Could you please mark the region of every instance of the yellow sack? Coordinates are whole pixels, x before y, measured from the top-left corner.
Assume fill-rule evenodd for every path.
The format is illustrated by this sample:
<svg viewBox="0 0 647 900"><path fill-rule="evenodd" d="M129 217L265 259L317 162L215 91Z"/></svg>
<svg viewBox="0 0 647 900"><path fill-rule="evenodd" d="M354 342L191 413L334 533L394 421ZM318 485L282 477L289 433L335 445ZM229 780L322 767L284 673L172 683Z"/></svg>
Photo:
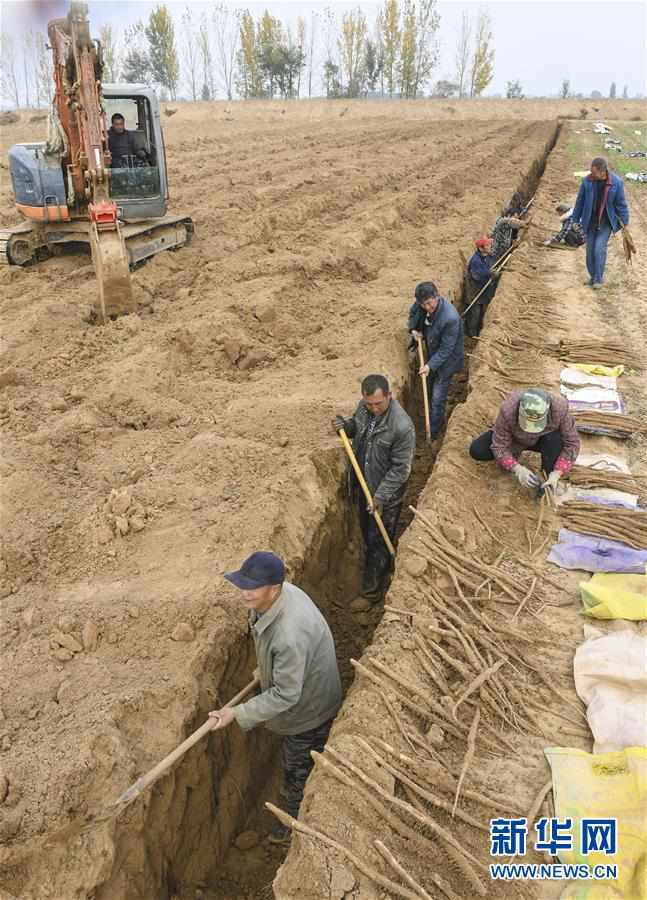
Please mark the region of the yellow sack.
<svg viewBox="0 0 647 900"><path fill-rule="evenodd" d="M611 377L618 377L624 373L625 368L623 365L607 366L600 364L580 364L570 363L569 366L589 374Z"/></svg>
<svg viewBox="0 0 647 900"><path fill-rule="evenodd" d="M580 582L579 586L585 613L596 618L605 619L623 619L637 621L647 620L647 575L598 573L587 582Z"/></svg>
<svg viewBox="0 0 647 900"><path fill-rule="evenodd" d="M647 896L647 748L633 747L622 751L603 754L590 754L584 751L566 748L548 748L544 751L551 767L556 818L563 819L569 817L573 819L573 850L559 852L560 862L568 864L585 864L589 866L618 864L618 881L571 881L560 895L560 900L609 900L616 897L625 900L645 900ZM617 818L617 851L614 856L598 850L582 856L580 843L582 818Z"/></svg>

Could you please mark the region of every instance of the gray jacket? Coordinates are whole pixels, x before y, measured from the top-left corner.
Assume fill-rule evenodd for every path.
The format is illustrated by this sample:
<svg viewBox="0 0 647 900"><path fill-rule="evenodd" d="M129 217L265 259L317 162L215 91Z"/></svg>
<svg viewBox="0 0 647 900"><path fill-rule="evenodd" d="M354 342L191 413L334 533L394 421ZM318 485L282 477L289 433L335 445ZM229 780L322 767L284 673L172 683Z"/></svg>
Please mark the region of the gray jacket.
<svg viewBox="0 0 647 900"><path fill-rule="evenodd" d="M266 613L259 615L253 610L250 614L250 622L260 674L261 694L233 708L235 719L245 732L260 724L280 735L298 734L317 727L335 716L341 704L341 685L333 638L327 622L312 600L301 589L286 581L279 597Z"/></svg>
<svg viewBox="0 0 647 900"><path fill-rule="evenodd" d="M397 400L392 399L388 409L384 415L378 418L371 434L366 440L366 452L363 473L374 500L384 507L393 506L402 501L411 470L415 449L416 437L413 422ZM346 420L345 430L348 436L353 439L353 450L357 454L370 424L374 418L361 400L352 418Z"/></svg>

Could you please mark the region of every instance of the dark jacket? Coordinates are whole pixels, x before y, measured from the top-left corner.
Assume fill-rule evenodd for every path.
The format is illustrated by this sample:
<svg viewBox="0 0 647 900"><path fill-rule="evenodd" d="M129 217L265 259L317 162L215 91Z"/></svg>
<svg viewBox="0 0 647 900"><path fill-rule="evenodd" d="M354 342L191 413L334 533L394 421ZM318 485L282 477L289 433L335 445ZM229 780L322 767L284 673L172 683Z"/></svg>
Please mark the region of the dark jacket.
<svg viewBox="0 0 647 900"><path fill-rule="evenodd" d="M491 267L495 261L494 257L489 255L483 255L477 250L471 257L468 263L468 271L470 276L476 285L481 289L491 277Z"/></svg>
<svg viewBox="0 0 647 900"><path fill-rule="evenodd" d="M134 155L134 144L131 132L125 130L120 133L110 127L108 131L108 144L110 152L112 156L112 167L118 167L127 166L128 162L127 157Z"/></svg>
<svg viewBox="0 0 647 900"><path fill-rule="evenodd" d="M411 470L415 449L416 437L413 422L397 400L392 399L386 413L378 418L370 437L365 436L373 417L361 400L352 418L345 420L345 430L352 442L354 451L358 456L361 445L366 441L363 473L374 500L384 507L393 506L402 501Z"/></svg>
<svg viewBox="0 0 647 900"><path fill-rule="evenodd" d="M609 171L600 214L601 218L606 210L613 232L620 230L621 224L629 225L629 211L624 192L624 186L620 177ZM580 224L585 234L591 226L597 224L592 222L594 210L595 191L596 185L592 176L588 175L581 181L572 218L574 223Z"/></svg>
<svg viewBox="0 0 647 900"><path fill-rule="evenodd" d="M458 312L446 298L440 298L439 304L431 318L431 323L427 324L425 311L415 302L409 310L408 331L416 330L422 333L426 344L430 371L441 377L448 377L464 368L464 340L463 323Z"/></svg>

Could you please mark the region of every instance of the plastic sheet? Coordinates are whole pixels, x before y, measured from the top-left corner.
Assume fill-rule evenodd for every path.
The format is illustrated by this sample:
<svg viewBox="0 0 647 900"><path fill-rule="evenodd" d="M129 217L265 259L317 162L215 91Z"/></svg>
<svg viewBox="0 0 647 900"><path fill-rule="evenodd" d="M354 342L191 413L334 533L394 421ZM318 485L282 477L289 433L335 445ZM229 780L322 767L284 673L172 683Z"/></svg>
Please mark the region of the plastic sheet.
<svg viewBox="0 0 647 900"><path fill-rule="evenodd" d="M578 570L594 573L611 573L642 574L647 564L647 551L634 549L620 542L577 533L566 529L560 529L557 543L552 546L547 557L547 561L565 569Z"/></svg>
<svg viewBox="0 0 647 900"><path fill-rule="evenodd" d="M580 592L585 613L599 619L625 619L633 621L647 621L647 576L645 566L642 574L596 574L587 582L579 582Z"/></svg>
<svg viewBox="0 0 647 900"><path fill-rule="evenodd" d="M647 748L635 747L619 752L600 754L590 754L580 750L552 747L544 751L552 770L555 813L559 819L571 817L573 821L573 850L558 852L562 863L593 865L618 864L618 881L575 881L568 884L560 895L561 900L609 900L615 899L638 900L647 896ZM617 819L617 852L612 857L600 850L583 855L581 851L581 818Z"/></svg>
<svg viewBox="0 0 647 900"><path fill-rule="evenodd" d="M595 741L593 750L596 754L622 750L634 746L647 746L647 634L638 633L636 625L624 623L624 628L607 633L596 633L577 648L574 663L574 674L576 691L587 707L587 720Z"/></svg>
<svg viewBox="0 0 647 900"><path fill-rule="evenodd" d="M560 375L560 382L565 385L573 388L592 387L601 388L607 390L617 391L617 378L610 376L604 376L586 372L574 367L566 367L561 370Z"/></svg>

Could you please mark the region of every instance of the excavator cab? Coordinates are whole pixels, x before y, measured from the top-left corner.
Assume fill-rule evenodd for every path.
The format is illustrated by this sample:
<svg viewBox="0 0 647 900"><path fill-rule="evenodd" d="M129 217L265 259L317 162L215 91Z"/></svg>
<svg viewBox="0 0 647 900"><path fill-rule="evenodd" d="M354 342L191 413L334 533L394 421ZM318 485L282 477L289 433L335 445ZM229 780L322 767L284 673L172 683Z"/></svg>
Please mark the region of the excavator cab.
<svg viewBox="0 0 647 900"><path fill-rule="evenodd" d="M104 84L102 90L106 122L110 123L114 114L119 113L124 117L126 130L131 138L132 153L113 160L110 173L110 195L116 203L119 219L125 222L160 217L166 215L168 195L165 152L161 126L159 102L153 90L143 85L119 84Z"/></svg>
<svg viewBox="0 0 647 900"><path fill-rule="evenodd" d="M25 220L22 224L0 232L0 264L27 265L62 249L63 245L85 246L90 250L97 275L98 292L95 310L99 322L137 309L131 286L130 269L157 253L187 245L194 230L191 217L167 215L168 188L167 171L159 102L153 90L145 85L102 83L103 61L100 43L90 37L87 3L73 1L66 17L48 22L48 36L52 50L55 91L46 141L14 145L9 151L9 167L17 208ZM109 128L114 113L124 116L128 139L120 144L121 152L112 159Z"/></svg>

